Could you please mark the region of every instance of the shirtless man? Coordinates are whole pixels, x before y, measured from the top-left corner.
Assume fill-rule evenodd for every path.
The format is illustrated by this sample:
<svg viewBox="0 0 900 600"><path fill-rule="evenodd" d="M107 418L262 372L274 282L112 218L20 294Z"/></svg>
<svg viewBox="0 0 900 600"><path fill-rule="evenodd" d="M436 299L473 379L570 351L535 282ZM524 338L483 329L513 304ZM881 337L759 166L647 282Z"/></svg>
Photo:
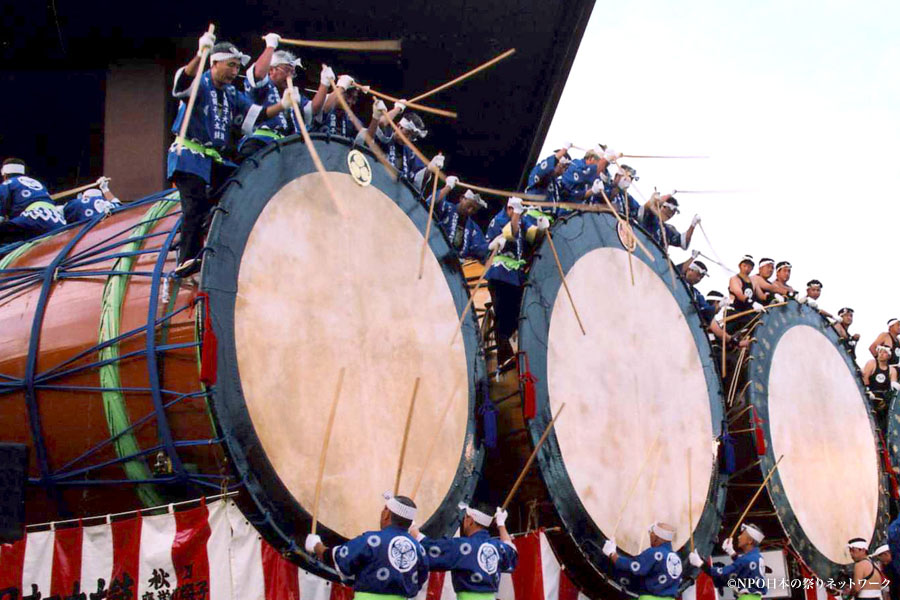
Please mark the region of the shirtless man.
<svg viewBox="0 0 900 600"><path fill-rule="evenodd" d="M896 318L890 318L887 323L887 331L881 333L870 346L869 350L872 356L877 359L877 348L882 345L888 347L891 354L889 361L889 365L898 365L900 362L900 339L897 338L900 336L900 321Z"/></svg>
<svg viewBox="0 0 900 600"><path fill-rule="evenodd" d="M882 599L882 587L883 577L882 573L872 560L867 556L868 544L864 538L854 538L848 541L849 554L854 562L852 581L847 594L848 597Z"/></svg>
<svg viewBox="0 0 900 600"><path fill-rule="evenodd" d="M776 288L770 280L774 272L775 267L775 263L772 258L760 258L757 273L751 276L750 279L753 286L755 300L762 304L778 302L783 302L784 298L778 293Z"/></svg>
<svg viewBox="0 0 900 600"><path fill-rule="evenodd" d="M838 335L841 344L845 347L852 358L856 361L856 346L860 338L859 333L853 334L849 334L849 326L853 323L854 311L851 307L843 307L838 312L839 321L834 324L834 328Z"/></svg>
<svg viewBox="0 0 900 600"><path fill-rule="evenodd" d="M797 291L788 284L791 275L792 265L787 261L779 261L775 267L775 281L771 283L775 291L775 292L786 298L795 296Z"/></svg>

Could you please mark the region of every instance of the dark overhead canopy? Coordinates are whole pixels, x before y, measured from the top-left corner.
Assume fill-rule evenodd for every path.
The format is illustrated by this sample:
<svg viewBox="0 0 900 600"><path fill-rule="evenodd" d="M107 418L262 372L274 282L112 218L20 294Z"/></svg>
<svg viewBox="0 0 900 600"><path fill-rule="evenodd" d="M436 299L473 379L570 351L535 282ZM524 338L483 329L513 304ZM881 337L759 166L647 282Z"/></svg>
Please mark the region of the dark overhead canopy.
<svg viewBox="0 0 900 600"><path fill-rule="evenodd" d="M10 108L24 110L25 132L55 131L54 118L78 119L78 112L51 110L38 119L30 118L31 102L70 103L79 100L68 95L64 79L48 74L45 87L36 71L103 71L110 62L153 59L172 67L189 59L195 47L195 38L214 22L220 39L229 39L254 56L264 48L260 36L272 30L288 37L312 39L403 39L403 51L399 55L303 50L299 53L310 63L308 78L316 81L319 62L325 61L384 92L408 97L423 92L514 46L516 54L464 83L427 99L429 104L458 111L458 120L424 116L430 133L422 145L428 154L440 149L448 156L447 169L475 182L514 189L537 156L591 12L593 0L546 1L470 2L464 0L388 2L340 2L320 0L233 3L225 1L86 2L73 0L52 1L7 3L2 10L2 80L7 93L1 102L8 117ZM0 151L12 153L17 133L7 121ZM59 140L87 147L87 140ZM20 80L27 86L10 94ZM65 147L48 144L49 152Z"/></svg>

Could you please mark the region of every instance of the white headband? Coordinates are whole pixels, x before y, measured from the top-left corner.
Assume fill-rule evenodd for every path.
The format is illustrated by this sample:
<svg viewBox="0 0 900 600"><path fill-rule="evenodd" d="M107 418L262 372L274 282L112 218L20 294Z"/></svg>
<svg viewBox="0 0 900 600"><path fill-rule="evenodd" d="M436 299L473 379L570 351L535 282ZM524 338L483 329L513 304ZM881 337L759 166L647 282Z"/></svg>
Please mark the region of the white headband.
<svg viewBox="0 0 900 600"><path fill-rule="evenodd" d="M743 524L741 526L741 531L747 533L757 544L762 542L765 536L760 529L753 525Z"/></svg>
<svg viewBox="0 0 900 600"><path fill-rule="evenodd" d="M693 262L689 265L688 269L696 271L705 276L707 273L706 269L705 269Z"/></svg>
<svg viewBox="0 0 900 600"><path fill-rule="evenodd" d="M876 348L876 353L882 350L887 351L885 352L891 353L891 348L888 346L883 344L879 344Z"/></svg>
<svg viewBox="0 0 900 600"><path fill-rule="evenodd" d="M651 531L658 537L663 540L671 542L674 538L675 534L675 531L667 528L663 528L660 523L654 523L651 527Z"/></svg>
<svg viewBox="0 0 900 600"><path fill-rule="evenodd" d="M759 266L760 268L769 265L774 265L774 260L770 259L764 259L760 261Z"/></svg>
<svg viewBox="0 0 900 600"><path fill-rule="evenodd" d="M848 547L850 548L866 550L868 549L868 543L864 540L856 540L848 543Z"/></svg>
<svg viewBox="0 0 900 600"><path fill-rule="evenodd" d="M680 211L677 205L667 201L668 202L663 203L662 207L668 208L675 213L679 213Z"/></svg>
<svg viewBox="0 0 900 600"><path fill-rule="evenodd" d="M0 174L5 175L14 175L16 174L21 175L25 175L25 165L17 163L12 163L4 165L0 169Z"/></svg>
<svg viewBox="0 0 900 600"><path fill-rule="evenodd" d="M90 189L83 192L82 196L85 198L97 198L103 196L102 192L98 189L94 188L95 189Z"/></svg>
<svg viewBox="0 0 900 600"><path fill-rule="evenodd" d="M888 545L887 544L883 544L877 548L876 549L870 556L876 556L883 553L888 552L890 549Z"/></svg>
<svg viewBox="0 0 900 600"><path fill-rule="evenodd" d="M274 53L273 57L270 63L270 67L275 67L281 65L290 65L302 69L303 67L301 59L294 57L294 55L287 51L279 51Z"/></svg>
<svg viewBox="0 0 900 600"><path fill-rule="evenodd" d="M471 189L467 189L463 196L463 197L467 199L474 200L479 206L483 208L487 208L487 204L480 195L474 193Z"/></svg>
<svg viewBox="0 0 900 600"><path fill-rule="evenodd" d="M400 120L399 124L401 128L405 128L411 130L422 138L425 138L427 135L427 130L420 129L412 122L404 117Z"/></svg>
<svg viewBox="0 0 900 600"><path fill-rule="evenodd" d="M417 512L416 508L402 504L389 492L384 492L383 496L386 501L385 505L390 512L400 517L411 521L415 519Z"/></svg>
<svg viewBox="0 0 900 600"><path fill-rule="evenodd" d="M891 318L887 323L887 327L890 327L896 323L898 323L898 319L894 318Z"/></svg>
<svg viewBox="0 0 900 600"><path fill-rule="evenodd" d="M249 62L251 57L240 52L235 48L232 47L230 51L226 52L217 52L211 55L210 61L214 62L223 61L235 58L240 60L242 66L246 66Z"/></svg>
<svg viewBox="0 0 900 600"><path fill-rule="evenodd" d="M459 503L458 506L461 510L465 510L467 515L472 518L475 522L484 527L488 527L492 524L493 517L483 512L473 508L464 503Z"/></svg>

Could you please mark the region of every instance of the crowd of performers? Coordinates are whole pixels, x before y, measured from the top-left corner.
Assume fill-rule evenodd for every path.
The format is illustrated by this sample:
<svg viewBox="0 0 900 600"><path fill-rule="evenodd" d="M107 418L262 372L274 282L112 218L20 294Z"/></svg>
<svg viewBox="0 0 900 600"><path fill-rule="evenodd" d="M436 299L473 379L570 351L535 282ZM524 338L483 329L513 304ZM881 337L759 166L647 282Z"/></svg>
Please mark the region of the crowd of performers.
<svg viewBox="0 0 900 600"><path fill-rule="evenodd" d="M210 54L210 68L201 75L195 108L191 114L181 152L174 143L168 152L167 176L180 192L183 218L175 276L190 276L200 268L204 230L223 183L242 160L279 139L300 132L292 105L297 102L306 128L364 141L366 135L377 142L398 174L420 190L430 190L429 180L445 163L440 153L426 166L387 121L395 121L407 139L414 142L427 136L426 124L400 100L389 109L380 99L373 102L368 128L359 131L348 114L337 105L339 92L351 108L358 105L361 92L350 75L337 76L329 66L322 65L318 87L311 99L286 82L303 64L293 53L278 49L280 38L276 33L264 36L266 47L240 83L237 76L251 58L207 32L199 39L197 56L176 72L172 92L181 102L172 130L177 135L182 125L192 82L205 52ZM388 497L380 516L380 527L334 548L326 548L317 534L306 537L305 550L353 581L358 598L368 594L401 598L414 597L426 582L428 571L451 571L454 590L465 600L487 600L496 596L501 575L516 568L517 553L506 527L506 510L465 507L459 537L430 540L415 527L416 504L407 497ZM471 189L461 190L457 176L449 175L434 199L423 196L423 202L435 202L434 216L461 259L490 260L486 274L496 320L500 366L511 358L529 255L553 221L569 211L565 208L530 207L519 197L511 197L483 231L474 217L489 204ZM672 245L688 250L700 217L695 215L688 229L682 233L667 222L681 209L675 196L655 194L641 205L627 191L638 178L634 168L619 163L620 155L602 144L587 150L581 158L570 157L571 144L566 144L532 168L524 195L537 194L554 203L601 204L640 227L665 249ZM678 266L713 342L746 347L745 329L759 312L791 300L808 305L830 320L847 352L854 358L859 335L850 333L854 309L843 307L835 318L816 306L823 284L811 279L803 292L790 287L791 263L744 255L726 293L713 291L703 296L695 287L708 273L695 250L688 261ZM29 239L82 220L100 218L121 204L104 179L63 206L56 206L45 186L27 174L24 161L12 158L3 161L0 191L0 243ZM659 522L650 527L650 547L634 557L620 555L613 538L603 544L611 577L646 597L675 598L682 583L683 565L671 545L676 533L672 526ZM740 600L759 599L767 588L766 570L759 546L765 536L758 526L745 522L736 540L726 539L720 547L733 560L729 565L712 564L695 550L688 555L691 566L707 572L718 586L732 585ZM843 592L863 598L881 597L883 582L900 572L900 519L889 526L889 544L867 557L868 541L856 537L847 544L855 564L853 582ZM884 417L891 394L899 388L896 368L900 360L900 321L893 319L868 349L873 357L861 372L876 413ZM489 535L491 525L498 527L499 539Z"/></svg>

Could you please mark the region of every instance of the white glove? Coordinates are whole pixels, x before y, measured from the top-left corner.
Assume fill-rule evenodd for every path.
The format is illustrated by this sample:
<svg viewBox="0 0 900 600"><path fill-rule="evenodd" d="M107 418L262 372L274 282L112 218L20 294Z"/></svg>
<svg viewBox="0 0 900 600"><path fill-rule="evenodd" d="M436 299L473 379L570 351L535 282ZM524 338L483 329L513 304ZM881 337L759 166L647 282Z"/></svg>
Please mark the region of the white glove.
<svg viewBox="0 0 900 600"><path fill-rule="evenodd" d="M700 216L696 214L695 214L693 218L691 223L691 227L694 227L700 224L701 220Z"/></svg>
<svg viewBox="0 0 900 600"><path fill-rule="evenodd" d="M758 302L753 302L752 305L752 309L757 312L766 312L767 309L761 304Z"/></svg>
<svg viewBox="0 0 900 600"><path fill-rule="evenodd" d="M293 105L292 102L292 93L294 99L299 98L299 89L296 87L292 88L285 88L285 89L282 95L281 102L282 108L285 110L291 110Z"/></svg>
<svg viewBox="0 0 900 600"><path fill-rule="evenodd" d="M372 116L374 120L379 120L387 110L385 103L382 100L378 99L373 103L373 111Z"/></svg>
<svg viewBox="0 0 900 600"><path fill-rule="evenodd" d="M505 527L506 522L508 515L508 511L501 508L502 507L497 507L494 516L494 520L498 528L499 527Z"/></svg>
<svg viewBox="0 0 900 600"><path fill-rule="evenodd" d="M691 253L691 256L693 260L698 259L696 258L700 255L700 251L698 249L694 249Z"/></svg>
<svg viewBox="0 0 900 600"><path fill-rule="evenodd" d="M304 548L308 554L315 554L315 548L321 541L320 535L314 534L308 534L305 539Z"/></svg>
<svg viewBox="0 0 900 600"><path fill-rule="evenodd" d="M728 295L720 302L720 310L726 309L731 306L734 300L734 296Z"/></svg>
<svg viewBox="0 0 900 600"><path fill-rule="evenodd" d="M491 241L489 245L489 249L491 252L495 252L499 253L505 246L506 240L502 234L500 234Z"/></svg>
<svg viewBox="0 0 900 600"><path fill-rule="evenodd" d="M689 553L689 563L694 567L699 568L703 566L703 561L698 552L696 550Z"/></svg>
<svg viewBox="0 0 900 600"><path fill-rule="evenodd" d="M566 150L568 150L572 148L573 144L570 142L564 142L561 147Z"/></svg>
<svg viewBox="0 0 900 600"><path fill-rule="evenodd" d="M817 303L815 300L807 298L806 303L809 307L814 308L814 309L818 307Z"/></svg>
<svg viewBox="0 0 900 600"><path fill-rule="evenodd" d="M331 88L331 84L335 79L335 74L333 70L324 63L320 74L320 84L327 88Z"/></svg>
<svg viewBox="0 0 900 600"><path fill-rule="evenodd" d="M600 195L603 188L602 182L599 178L594 180L592 184L591 191L593 195Z"/></svg>
<svg viewBox="0 0 900 600"><path fill-rule="evenodd" d="M616 552L616 543L614 538L605 541L602 550L603 554L608 557L612 555L612 554Z"/></svg>
<svg viewBox="0 0 900 600"><path fill-rule="evenodd" d="M401 100L396 102L395 101L393 108L395 109L399 109L399 114L403 114L401 113L406 110L406 105L405 101Z"/></svg>
<svg viewBox="0 0 900 600"><path fill-rule="evenodd" d="M419 530L419 526L414 522L409 526L409 532L419 543L427 537Z"/></svg>
<svg viewBox="0 0 900 600"><path fill-rule="evenodd" d="M450 190L454 189L457 184L459 180L457 176L455 176L451 175L446 178L446 187L450 189Z"/></svg>
<svg viewBox="0 0 900 600"><path fill-rule="evenodd" d="M610 148L607 148L604 153L604 158L607 162L612 163L618 160L621 155Z"/></svg>
<svg viewBox="0 0 900 600"><path fill-rule="evenodd" d="M808 298L806 294L803 294L796 297L796 301L800 304L804 304L806 303Z"/></svg>
<svg viewBox="0 0 900 600"><path fill-rule="evenodd" d="M897 381L892 381L890 385L892 389L896 391L900 391L900 383L896 382Z"/></svg>
<svg viewBox="0 0 900 600"><path fill-rule="evenodd" d="M207 32L202 35L199 39L198 44L198 56L203 53L204 50L211 51L215 43L216 38L214 34Z"/></svg>
<svg viewBox="0 0 900 600"><path fill-rule="evenodd" d="M445 158L443 154L439 153L433 157L428 165L431 167L442 170L444 167Z"/></svg>
<svg viewBox="0 0 900 600"><path fill-rule="evenodd" d="M544 231L550 228L550 222L548 218L542 216L537 219L537 227L538 231Z"/></svg>
<svg viewBox="0 0 900 600"><path fill-rule="evenodd" d="M778 293L774 293L773 296L777 303L785 303L785 297Z"/></svg>
<svg viewBox="0 0 900 600"><path fill-rule="evenodd" d="M876 401L876 397L872 391L867 390L866 393L867 397L872 401Z"/></svg>
<svg viewBox="0 0 900 600"><path fill-rule="evenodd" d="M281 35L274 33L269 33L262 37L265 41L267 48L277 48L281 39Z"/></svg>
<svg viewBox="0 0 900 600"><path fill-rule="evenodd" d="M344 74L339 77L337 81L337 87L340 87L343 91L347 91L349 87L353 84L354 80L351 76Z"/></svg>
<svg viewBox="0 0 900 600"><path fill-rule="evenodd" d="M731 536L722 542L721 546L723 551L729 556L733 556L735 553L733 545L733 541Z"/></svg>
<svg viewBox="0 0 900 600"><path fill-rule="evenodd" d="M523 214L525 210L522 202L521 198L516 197L512 197L508 202L508 206L512 208L514 213L519 215Z"/></svg>
<svg viewBox="0 0 900 600"><path fill-rule="evenodd" d="M109 191L109 186L110 178L105 176L101 176L96 182L97 185L101 192L105 193Z"/></svg>

